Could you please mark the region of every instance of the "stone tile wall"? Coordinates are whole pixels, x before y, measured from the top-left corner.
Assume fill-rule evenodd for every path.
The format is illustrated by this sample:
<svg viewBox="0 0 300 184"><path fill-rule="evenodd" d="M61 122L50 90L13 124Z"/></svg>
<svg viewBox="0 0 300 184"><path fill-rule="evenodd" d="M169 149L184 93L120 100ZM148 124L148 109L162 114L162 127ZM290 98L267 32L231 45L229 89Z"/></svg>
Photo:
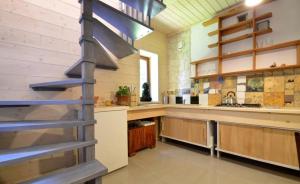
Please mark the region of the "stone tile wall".
<svg viewBox="0 0 300 184"><path fill-rule="evenodd" d="M190 88L191 85L190 72L191 65L190 64L191 59L190 38L190 31L186 31L184 32L183 32L168 38L168 60L169 60L168 64L169 82L168 86L170 91L175 91L179 93L181 93L182 89Z"/></svg>
<svg viewBox="0 0 300 184"><path fill-rule="evenodd" d="M264 106L277 107L300 107L300 69L292 69L288 70L272 72L268 72L256 75L249 76L227 77L215 79L206 79L196 80L192 82L191 95L196 95L200 94L209 93L208 96L209 105L215 105L220 103L224 100L226 95L231 94L227 92L234 92L238 103L260 104Z"/></svg>

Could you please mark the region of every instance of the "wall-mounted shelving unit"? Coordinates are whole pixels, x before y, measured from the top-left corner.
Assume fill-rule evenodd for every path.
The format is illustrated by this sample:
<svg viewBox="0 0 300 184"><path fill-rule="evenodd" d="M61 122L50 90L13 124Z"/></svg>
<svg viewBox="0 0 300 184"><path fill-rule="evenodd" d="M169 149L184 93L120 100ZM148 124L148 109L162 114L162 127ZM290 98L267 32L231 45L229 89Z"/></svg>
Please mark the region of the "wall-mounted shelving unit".
<svg viewBox="0 0 300 184"><path fill-rule="evenodd" d="M237 76L243 74L247 75L254 74L261 74L263 72L269 72L281 70L288 69L300 68L300 64L296 64L298 65L292 65L281 67L268 68L264 68L253 70L248 70L233 72L224 73L220 75L218 74L214 74L199 76L193 77L190 79L199 79L208 78L212 78L220 76Z"/></svg>
<svg viewBox="0 0 300 184"><path fill-rule="evenodd" d="M254 33L249 33L239 36L237 36L237 37L225 40L223 40L220 44L224 45L227 44L240 41L246 39L253 37L254 35L258 36L266 34L273 32L272 28L267 28L269 29L253 32ZM219 43L216 43L208 45L209 48L219 47L218 46Z"/></svg>
<svg viewBox="0 0 300 184"><path fill-rule="evenodd" d="M268 12L264 14L257 16L256 13L256 7L250 10L244 7L241 8L218 17L218 21L214 23L218 23L218 29L209 33L208 32L208 36L218 36L218 42L208 45L209 48L218 48L218 56L202 59L191 63L196 66L195 68L196 72L196 76L191 78L194 79L207 78L211 77L222 76L230 76L243 74L247 74L260 73L266 71L270 71L286 69L295 68L300 68L300 40L296 40L277 44L261 48L257 48L257 37L263 35L268 34L273 32L273 29L271 27L261 30L257 30L256 26L258 22L269 19L273 16L273 12ZM256 58L257 54L265 52L280 49L287 48L289 47L295 47L297 50L297 61L295 65L282 66L278 67L268 68L264 68L256 69ZM222 73L222 64L224 60L245 56L252 56L252 69L250 70L239 71L227 73ZM246 50L235 52L228 54L223 54L223 46L227 44L237 42L252 38L252 48ZM223 22L224 20L237 15L247 11L251 11L252 15L252 18L229 26L223 27ZM218 70L216 74L205 75L201 75L198 71L198 66L204 63L215 61L214 62L218 61ZM223 36L224 36L243 31L252 28L252 32L248 33L228 39L223 40ZM211 21L208 21L210 25L214 22Z"/></svg>

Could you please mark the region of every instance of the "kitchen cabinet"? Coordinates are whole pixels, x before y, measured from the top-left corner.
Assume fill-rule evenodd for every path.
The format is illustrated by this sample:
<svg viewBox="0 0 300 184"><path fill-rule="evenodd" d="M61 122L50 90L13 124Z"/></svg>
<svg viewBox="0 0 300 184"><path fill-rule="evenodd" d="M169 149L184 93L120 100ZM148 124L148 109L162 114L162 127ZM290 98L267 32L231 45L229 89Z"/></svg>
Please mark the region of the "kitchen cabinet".
<svg viewBox="0 0 300 184"><path fill-rule="evenodd" d="M155 127L157 127L154 125L150 125L146 126L140 126L136 127L128 128L128 152L129 156L133 156L137 153L136 152L145 148L154 148L156 144L156 135L155 131L156 131Z"/></svg>
<svg viewBox="0 0 300 184"><path fill-rule="evenodd" d="M299 169L299 163L295 135L295 131L266 128L256 126L252 126L236 125L224 123L220 123L218 128L219 134L219 150L250 158L257 160L288 167L292 168Z"/></svg>
<svg viewBox="0 0 300 184"><path fill-rule="evenodd" d="M207 122L205 121L198 120L184 119L169 117L162 117L161 120L162 125L161 130L161 136L164 137L181 141L197 145L203 146L207 146Z"/></svg>
<svg viewBox="0 0 300 184"><path fill-rule="evenodd" d="M125 109L115 108L118 110L105 110L105 108L98 112L97 108L95 114L95 119L97 120L97 124L95 126L95 137L98 141L95 147L96 151L95 153L96 159L100 161L107 167L109 172L110 172L125 166L128 165L128 159L127 126L127 110Z"/></svg>

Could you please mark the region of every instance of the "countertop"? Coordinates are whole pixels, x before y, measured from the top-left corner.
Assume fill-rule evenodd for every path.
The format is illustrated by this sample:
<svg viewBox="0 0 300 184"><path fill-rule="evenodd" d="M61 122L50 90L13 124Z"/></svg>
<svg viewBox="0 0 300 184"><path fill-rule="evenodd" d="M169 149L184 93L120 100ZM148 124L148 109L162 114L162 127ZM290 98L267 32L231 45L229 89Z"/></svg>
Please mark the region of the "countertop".
<svg viewBox="0 0 300 184"><path fill-rule="evenodd" d="M129 107L127 106L101 106L99 107L95 107L94 111L95 113L100 112L114 111L129 110Z"/></svg>
<svg viewBox="0 0 300 184"><path fill-rule="evenodd" d="M196 105L180 104L147 104L145 105L141 105L133 107L123 106L107 106L97 107L95 108L95 112L116 111L122 110L133 111L148 110L152 109L171 108L193 109L208 110L232 111L247 112L256 112L269 113L290 114L299 114L300 116L300 108L286 108L288 107L281 108L261 107L262 108L248 107L226 107L206 106L200 105L194 104Z"/></svg>
<svg viewBox="0 0 300 184"><path fill-rule="evenodd" d="M211 110L231 111L248 112L255 112L270 113L289 114L299 114L300 116L300 108L276 108L266 107L256 108L250 107L252 108L246 107L223 107L207 106L199 105L177 104L171 105L173 104L148 104L146 105L142 105L134 107L129 107L128 111L134 111L151 109L162 108L175 108L192 109Z"/></svg>

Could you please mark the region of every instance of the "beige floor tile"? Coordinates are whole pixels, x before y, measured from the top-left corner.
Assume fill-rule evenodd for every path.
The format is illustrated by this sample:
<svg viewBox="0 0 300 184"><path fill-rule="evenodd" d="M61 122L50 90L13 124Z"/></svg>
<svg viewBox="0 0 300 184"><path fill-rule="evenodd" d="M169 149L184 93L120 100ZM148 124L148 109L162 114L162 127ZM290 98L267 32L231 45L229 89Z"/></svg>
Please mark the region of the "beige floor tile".
<svg viewBox="0 0 300 184"><path fill-rule="evenodd" d="M149 149L139 152L136 156L129 158L129 165L108 175L103 178L103 184L300 184L300 177L286 174L256 166L229 158L218 159L214 157L210 157L208 154L201 151L173 144L158 142L156 149Z"/></svg>

